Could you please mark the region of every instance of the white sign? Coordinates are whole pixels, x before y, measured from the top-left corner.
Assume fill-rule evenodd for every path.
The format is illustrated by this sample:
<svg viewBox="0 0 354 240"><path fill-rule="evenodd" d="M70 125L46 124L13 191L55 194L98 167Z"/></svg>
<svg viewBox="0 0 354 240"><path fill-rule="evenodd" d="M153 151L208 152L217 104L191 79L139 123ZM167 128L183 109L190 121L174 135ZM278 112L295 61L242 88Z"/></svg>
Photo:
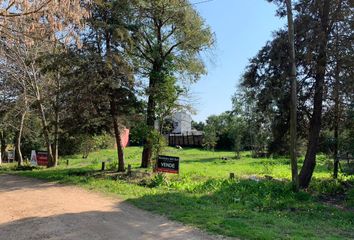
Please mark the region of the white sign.
<svg viewBox="0 0 354 240"><path fill-rule="evenodd" d="M14 157L15 157L14 151L8 151L8 162L14 161Z"/></svg>
<svg viewBox="0 0 354 240"><path fill-rule="evenodd" d="M37 162L37 158L36 151L34 150L32 150L31 154L30 165L33 166L37 166L38 165Z"/></svg>

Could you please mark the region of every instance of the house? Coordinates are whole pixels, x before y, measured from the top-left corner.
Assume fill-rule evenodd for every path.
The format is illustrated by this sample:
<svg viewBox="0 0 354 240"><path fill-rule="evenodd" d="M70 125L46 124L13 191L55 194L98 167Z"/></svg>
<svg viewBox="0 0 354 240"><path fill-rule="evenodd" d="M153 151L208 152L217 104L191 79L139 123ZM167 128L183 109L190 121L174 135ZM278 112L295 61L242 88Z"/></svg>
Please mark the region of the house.
<svg viewBox="0 0 354 240"><path fill-rule="evenodd" d="M171 133L166 136L168 138L168 142L170 146L193 146L195 147L202 146L204 132L198 131L192 128L192 118L190 115L185 112L176 112L171 117L173 125L173 129Z"/></svg>
<svg viewBox="0 0 354 240"><path fill-rule="evenodd" d="M178 134L176 133L184 134L192 131L192 119L190 115L184 112L177 112L172 115L173 129L172 133Z"/></svg>

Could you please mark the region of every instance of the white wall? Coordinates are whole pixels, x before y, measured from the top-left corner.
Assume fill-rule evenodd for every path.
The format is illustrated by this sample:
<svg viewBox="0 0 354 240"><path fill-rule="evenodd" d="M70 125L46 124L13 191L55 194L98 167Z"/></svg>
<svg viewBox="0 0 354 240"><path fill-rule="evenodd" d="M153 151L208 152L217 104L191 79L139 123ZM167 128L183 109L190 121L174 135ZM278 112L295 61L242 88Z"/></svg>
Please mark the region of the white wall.
<svg viewBox="0 0 354 240"><path fill-rule="evenodd" d="M182 112L178 112L173 114L172 119L174 126L174 130L171 132L176 133L182 133L191 132L192 128L191 125L192 119L190 115L186 113Z"/></svg>

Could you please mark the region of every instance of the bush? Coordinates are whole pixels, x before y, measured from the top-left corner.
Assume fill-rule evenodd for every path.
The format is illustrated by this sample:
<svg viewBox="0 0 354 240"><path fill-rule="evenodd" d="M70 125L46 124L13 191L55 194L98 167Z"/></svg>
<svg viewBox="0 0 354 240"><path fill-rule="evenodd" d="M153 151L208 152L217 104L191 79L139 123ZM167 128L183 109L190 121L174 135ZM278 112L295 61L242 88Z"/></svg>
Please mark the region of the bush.
<svg viewBox="0 0 354 240"><path fill-rule="evenodd" d="M64 135L60 136L59 143L59 155L71 155L80 153L83 154L83 157L87 157L90 152L102 149L113 148L115 141L113 136L107 133L104 133L100 135L92 136L87 134L83 134L72 136Z"/></svg>
<svg viewBox="0 0 354 240"><path fill-rule="evenodd" d="M72 155L80 152L80 150L77 138L73 136L70 136L66 134L61 134L59 137L59 156Z"/></svg>
<svg viewBox="0 0 354 240"><path fill-rule="evenodd" d="M350 208L354 208L354 189L350 189L347 194L346 199L347 206L352 207Z"/></svg>
<svg viewBox="0 0 354 240"><path fill-rule="evenodd" d="M152 154L153 154L152 158L155 162L157 160L158 156L163 150L165 147L166 149L167 143L166 138L157 131L156 130L152 130L148 137L151 143L152 150Z"/></svg>
<svg viewBox="0 0 354 240"><path fill-rule="evenodd" d="M108 163L107 168L108 170L113 171L117 169L118 167L118 161L116 160L108 159Z"/></svg>
<svg viewBox="0 0 354 240"><path fill-rule="evenodd" d="M80 138L80 153L82 153L82 157L85 158L87 158L90 152L96 150L96 146L94 137L93 137L86 135L82 135Z"/></svg>
<svg viewBox="0 0 354 240"><path fill-rule="evenodd" d="M114 147L115 141L114 137L112 135L105 133L104 134L95 136L93 137L94 143L94 148L98 150L99 149L110 149Z"/></svg>
<svg viewBox="0 0 354 240"><path fill-rule="evenodd" d="M148 126L144 123L146 122L140 121L142 122L138 122L131 128L130 135L130 145L133 146L141 146L145 144L145 142L144 142L148 134Z"/></svg>
<svg viewBox="0 0 354 240"><path fill-rule="evenodd" d="M342 182L340 180L334 179L327 179L323 180L313 180L310 186L310 190L315 192L320 195L324 195L333 196L344 194L346 191L346 185Z"/></svg>
<svg viewBox="0 0 354 240"><path fill-rule="evenodd" d="M164 185L168 184L167 183L167 180L166 175L162 173L159 173L157 174L152 178L150 183L149 186L150 187L158 187Z"/></svg>
<svg viewBox="0 0 354 240"><path fill-rule="evenodd" d="M8 163L4 164L4 163L0 165L0 172L6 172L15 170L17 167L17 162L13 163Z"/></svg>
<svg viewBox="0 0 354 240"><path fill-rule="evenodd" d="M219 139L219 138L217 135L215 127L211 125L206 125L205 130L204 138L203 143L203 147L208 150L214 150L215 146L216 146Z"/></svg>

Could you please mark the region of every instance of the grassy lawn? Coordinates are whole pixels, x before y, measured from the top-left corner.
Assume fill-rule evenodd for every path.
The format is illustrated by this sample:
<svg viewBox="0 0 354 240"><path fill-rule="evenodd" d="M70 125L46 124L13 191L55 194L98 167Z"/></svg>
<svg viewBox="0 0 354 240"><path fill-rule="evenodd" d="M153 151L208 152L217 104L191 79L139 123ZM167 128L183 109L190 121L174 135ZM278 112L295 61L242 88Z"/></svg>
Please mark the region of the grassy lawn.
<svg viewBox="0 0 354 240"><path fill-rule="evenodd" d="M234 152L212 152L196 149L177 150L169 147L164 154L181 157L181 173L179 177L175 175L163 176L151 176L139 168L142 148L130 147L125 151L127 164L131 164L135 173L140 173L140 177L130 178L119 177L108 170L105 175L99 172L102 160L115 159L116 154L115 150L104 150L91 154L88 159L82 159L80 155L62 158L61 163L56 169L46 169L18 172L18 174L77 185L90 189L121 196L129 202L141 208L165 215L171 219L199 227L210 232L245 239L354 239L354 191L352 187L354 183L354 177L342 177L337 181L331 180L331 172L327 168L328 162L324 156L319 156L312 186L305 192L293 193L289 184L290 172L289 160L285 158L269 159L264 158L252 159L247 152L243 153L241 159L234 159ZM8 166L0 168L0 172L15 172ZM107 164L108 169L114 169L116 162L112 161ZM235 173L236 179L228 180L229 172ZM262 179L266 174L277 179L270 180ZM68 167L65 165L67 159L70 163ZM221 160L224 156L229 160Z"/></svg>

